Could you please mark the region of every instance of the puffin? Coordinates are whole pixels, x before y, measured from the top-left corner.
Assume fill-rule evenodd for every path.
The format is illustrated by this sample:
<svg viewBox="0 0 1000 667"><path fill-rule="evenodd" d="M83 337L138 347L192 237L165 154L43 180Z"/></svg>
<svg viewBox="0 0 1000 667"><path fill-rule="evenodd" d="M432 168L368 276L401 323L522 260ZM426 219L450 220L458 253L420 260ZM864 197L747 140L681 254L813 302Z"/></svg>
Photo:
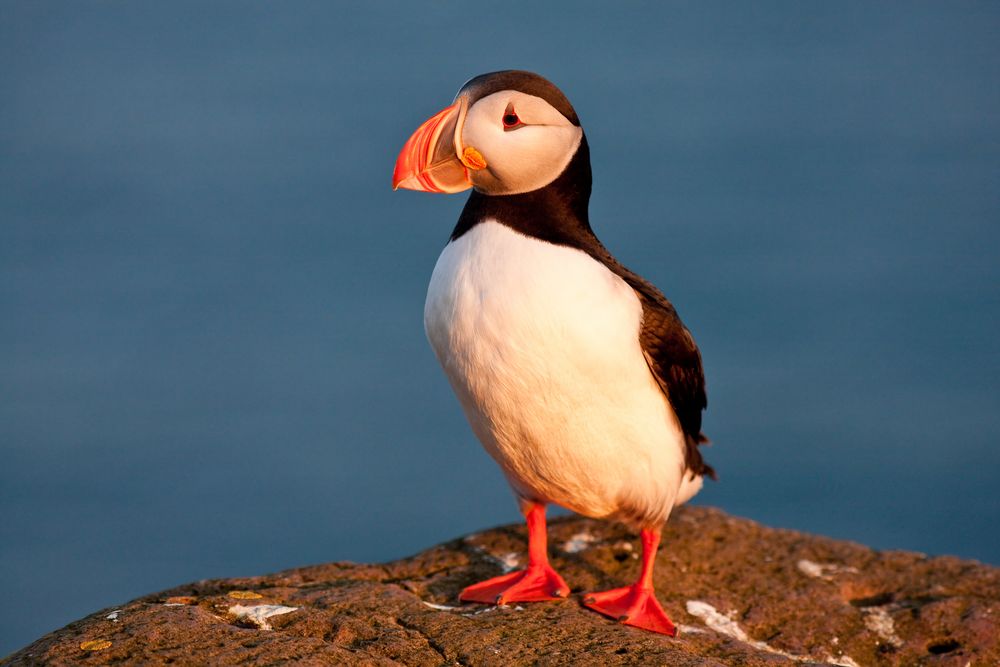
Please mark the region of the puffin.
<svg viewBox="0 0 1000 667"><path fill-rule="evenodd" d="M435 193L472 191L434 268L426 295L424 322L427 337L477 439L500 467L528 524L528 567L469 586L460 592L460 601L499 604L566 599L571 589L550 564L547 553L546 506L552 503L584 516L623 522L641 533L642 555L639 578L629 586L584 594L583 606L628 625L674 637L677 630L654 595L653 570L662 528L673 507L692 498L714 472L700 454L702 414L707 402L700 351L672 305L656 287L621 264L600 242L591 227L588 211L592 180L588 141L572 104L554 84L532 71L506 70L476 76L462 86L452 104L422 123L405 143L393 168L392 187Z"/></svg>

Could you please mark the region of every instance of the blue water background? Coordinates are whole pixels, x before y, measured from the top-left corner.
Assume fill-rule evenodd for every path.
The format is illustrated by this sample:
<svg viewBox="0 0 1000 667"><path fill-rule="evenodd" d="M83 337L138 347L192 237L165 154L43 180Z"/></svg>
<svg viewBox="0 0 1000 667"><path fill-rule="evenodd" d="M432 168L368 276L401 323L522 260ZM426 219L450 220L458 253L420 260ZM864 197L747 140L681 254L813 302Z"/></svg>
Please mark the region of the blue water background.
<svg viewBox="0 0 1000 667"><path fill-rule="evenodd" d="M703 349L710 399L705 429L715 443L707 455L721 475L697 500L762 522L893 548L1000 562L1000 340L1000 5L993 3L481 3L24 3L0 4L0 592L0 656L90 611L197 578L255 574L335 559L387 560L483 527L520 519L502 477L475 442L423 337L424 286L465 198L389 191L396 152L417 124L444 106L468 77L512 66L539 71L560 85L577 107L593 149L595 229L614 254L668 293Z"/></svg>

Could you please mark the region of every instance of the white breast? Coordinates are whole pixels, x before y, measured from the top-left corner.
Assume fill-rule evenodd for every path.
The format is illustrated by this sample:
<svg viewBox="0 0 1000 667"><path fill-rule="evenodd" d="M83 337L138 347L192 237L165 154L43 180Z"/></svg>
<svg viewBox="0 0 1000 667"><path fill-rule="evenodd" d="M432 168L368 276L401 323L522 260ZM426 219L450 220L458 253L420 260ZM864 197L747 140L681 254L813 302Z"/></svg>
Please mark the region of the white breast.
<svg viewBox="0 0 1000 667"><path fill-rule="evenodd" d="M479 224L444 249L433 272L425 306L425 331L478 438L501 467L516 493L525 499L556 503L591 517L612 516L648 525L665 520L675 501L683 473L683 436L676 418L646 364L639 341L642 307L634 291L610 270L581 251L532 239L494 221Z"/></svg>

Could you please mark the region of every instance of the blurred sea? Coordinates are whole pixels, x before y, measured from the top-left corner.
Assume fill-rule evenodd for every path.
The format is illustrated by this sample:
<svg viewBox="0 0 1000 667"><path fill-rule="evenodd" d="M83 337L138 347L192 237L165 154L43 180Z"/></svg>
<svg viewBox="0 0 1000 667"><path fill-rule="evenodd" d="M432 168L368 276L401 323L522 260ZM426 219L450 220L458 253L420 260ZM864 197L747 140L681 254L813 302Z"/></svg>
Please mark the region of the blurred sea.
<svg viewBox="0 0 1000 667"><path fill-rule="evenodd" d="M0 656L91 611L190 580L258 573L335 559L382 560L400 557L460 534L520 518L500 473L476 444L423 336L422 307L427 279L465 198L390 192L389 179L397 152L412 130L477 73L513 67L539 71L568 93L588 133L596 179L591 216L598 235L623 262L663 288L703 348L709 389L708 458L721 475L697 500L762 522L893 548L1000 562L1000 336L1000 6L995 3L646 3L630 5L504 2L502 7L453 3L11 3L0 4L0 591Z"/></svg>

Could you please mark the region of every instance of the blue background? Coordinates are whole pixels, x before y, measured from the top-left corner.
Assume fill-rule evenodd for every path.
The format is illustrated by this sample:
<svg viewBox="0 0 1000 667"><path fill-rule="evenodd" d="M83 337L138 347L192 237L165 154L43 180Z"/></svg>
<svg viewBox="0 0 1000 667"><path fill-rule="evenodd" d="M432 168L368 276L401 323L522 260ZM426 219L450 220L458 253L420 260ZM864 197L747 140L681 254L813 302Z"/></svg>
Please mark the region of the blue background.
<svg viewBox="0 0 1000 667"><path fill-rule="evenodd" d="M335 559L382 560L400 557L460 534L520 518L501 476L474 440L423 336L424 286L465 198L390 191L394 157L409 134L475 74L510 67L536 70L556 82L575 104L590 140L595 176L592 216L597 234L622 261L659 285L674 302L703 349L710 397L705 429L716 445L707 454L722 476L697 499L761 521L890 548L954 554L1000 564L1000 410L1000 186L1000 6L995 3L731 3L567 4L504 2L471 6L465 3L3 3L0 7L0 591L0 655L93 610L193 579L252 574Z"/></svg>

